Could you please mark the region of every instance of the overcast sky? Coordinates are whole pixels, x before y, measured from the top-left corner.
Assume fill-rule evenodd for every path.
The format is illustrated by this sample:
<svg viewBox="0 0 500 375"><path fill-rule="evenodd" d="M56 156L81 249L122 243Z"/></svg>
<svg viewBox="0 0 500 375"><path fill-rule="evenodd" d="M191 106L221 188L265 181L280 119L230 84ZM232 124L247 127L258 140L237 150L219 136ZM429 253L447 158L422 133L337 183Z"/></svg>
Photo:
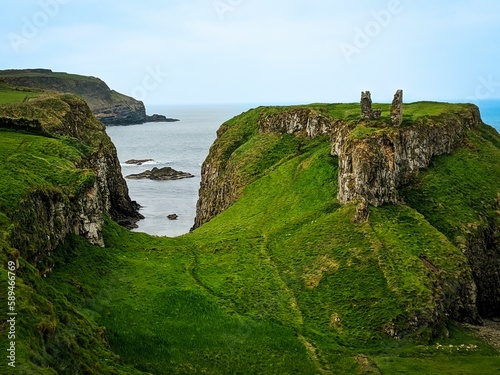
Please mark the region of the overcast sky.
<svg viewBox="0 0 500 375"><path fill-rule="evenodd" d="M148 104L215 103L297 103L358 101L361 90L371 90L374 101L390 101L397 88L405 89L405 100L467 100L500 98L500 0L207 0L23 0L3 2L0 17L0 69L38 67L100 77L113 89L143 100Z"/></svg>

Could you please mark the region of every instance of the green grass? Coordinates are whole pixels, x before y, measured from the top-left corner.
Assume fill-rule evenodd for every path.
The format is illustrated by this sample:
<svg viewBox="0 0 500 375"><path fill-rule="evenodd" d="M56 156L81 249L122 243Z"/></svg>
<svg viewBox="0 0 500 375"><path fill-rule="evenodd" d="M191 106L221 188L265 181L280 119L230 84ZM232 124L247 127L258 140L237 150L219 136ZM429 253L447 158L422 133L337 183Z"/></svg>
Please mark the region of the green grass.
<svg viewBox="0 0 500 375"><path fill-rule="evenodd" d="M407 322L432 317L437 302L450 297L468 261L452 241L461 224L495 215L492 205L499 188L497 136L484 126L468 135L469 143L452 155L435 158L431 167L403 191L407 204L371 208L369 223L354 224L355 205L340 205L337 198L338 159L331 156L327 139L307 140L286 135L262 134L257 127L259 118L283 109L274 106L249 112L224 124L212 152L235 174L239 199L220 215L188 235L177 238L162 238L131 232L108 220L104 229L106 248L94 247L72 234L53 253L54 271L42 280L37 270L24 262L19 274L21 311L26 322L21 331L20 365L27 373L68 374L80 373L229 374L354 374L378 368L383 374L452 374L497 373L500 354L461 326L444 320L422 321L415 327ZM4 258L11 252L5 237L15 205L33 188L56 189L70 196L89 175L73 166L85 151L73 141L0 131L2 141L0 177L0 244L5 247ZM314 109L329 116L355 116L357 105L314 105ZM419 117L427 105L434 116L446 113L448 104L420 104L409 108L408 115ZM422 258L433 264L439 272L430 272ZM390 332L399 336L399 340L388 337Z"/></svg>
<svg viewBox="0 0 500 375"><path fill-rule="evenodd" d="M405 330L407 317L429 314L443 291L432 287L436 284L453 289L454 281L465 261L463 255L419 213L407 206L386 206L372 210L370 224L353 225L354 206L341 207L335 199L337 160L329 156L329 144L319 141L298 153L292 146L292 155L284 158L265 174L246 187L240 199L226 211L191 234L177 239L159 239L133 234L119 234L108 229L107 244L119 253L106 291L88 300L86 308L99 323L108 327L112 346L124 359L142 370L174 373L207 371L216 374L215 363L227 372L270 373L333 371L349 373L359 367L354 358L361 353L369 355L384 372L409 371L419 362L423 373L436 364L450 371L473 371L475 367L490 370L498 357L487 345L467 336L467 340L437 338L444 345L478 344L472 357L468 352L446 353L460 359L442 361L443 354L435 350L434 333L447 322L436 321L434 326L406 333L406 339L396 342L387 338L386 329ZM261 153L262 135L256 135L235 149L233 163L261 163L259 157L245 154L254 151ZM449 276L443 278L430 274L421 260L422 255ZM281 354L282 362L276 360L277 353L270 362L261 361L276 350ZM315 356L305 350L301 337L317 350ZM239 344L228 351L222 343L225 339ZM137 353L136 348L148 345L147 358ZM276 137L270 136L268 145L276 144ZM281 345L278 351L271 342Z"/></svg>
<svg viewBox="0 0 500 375"><path fill-rule="evenodd" d="M59 140L43 137L5 131L0 131L0 138L2 145L0 149L0 160L2 160L2 168L0 168L0 210L5 213L10 214L19 206L21 199L25 198L30 192L36 189L45 190L57 190L69 196L73 196L85 186L94 182L95 177L92 172L79 169L74 164L83 156L77 149L66 145Z"/></svg>
<svg viewBox="0 0 500 375"><path fill-rule="evenodd" d="M0 84L0 105L6 104L19 103L29 101L30 99L38 97L41 94L37 92L29 90L13 89L5 87Z"/></svg>

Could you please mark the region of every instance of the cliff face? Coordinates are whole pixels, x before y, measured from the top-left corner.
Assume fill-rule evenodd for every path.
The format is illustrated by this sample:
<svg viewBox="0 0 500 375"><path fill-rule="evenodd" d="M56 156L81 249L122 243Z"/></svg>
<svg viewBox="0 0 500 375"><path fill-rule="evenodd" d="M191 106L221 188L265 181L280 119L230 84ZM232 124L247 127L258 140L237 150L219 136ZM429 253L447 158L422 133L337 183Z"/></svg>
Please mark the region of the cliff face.
<svg viewBox="0 0 500 375"><path fill-rule="evenodd" d="M247 125L236 127L234 121L230 121L222 126L203 168L195 228L209 221L232 205L241 195L244 187L253 181L242 179L235 163L248 139L264 134L275 135L291 135L304 140L324 137L330 139L332 156L338 157L338 181L337 200L343 204L354 203L359 205L356 220L362 222L369 221L369 207L387 204L405 204L399 191L429 166L436 156L453 153L461 147L469 145L469 137L472 132L480 133L483 126L478 108L472 105L445 105L437 103L416 103L405 107L408 111L401 127L392 127L390 119L364 120L359 118L359 110L348 105L324 107L319 106L259 109L243 114L237 123ZM489 219L488 225L479 225L476 232L459 229L459 236L448 234L449 240L466 256L470 266L465 266L461 281L452 287L454 298L437 304L433 316L442 317L448 314L457 319L478 320L477 310L484 316L489 316L500 309L498 298L500 287L500 254L498 236L500 232L497 208L495 219ZM485 196L483 200L485 207L491 204ZM483 217L482 208L474 214Z"/></svg>
<svg viewBox="0 0 500 375"><path fill-rule="evenodd" d="M321 136L330 136L332 148L331 154L339 158L338 192L337 197L341 203L362 202L376 206L386 203L399 203L398 189L405 184L422 169L427 167L434 156L451 153L464 143L468 131L476 128L481 122L479 109L475 106L470 105L443 118L424 118L414 121L411 125L399 128L389 127L384 122L351 121L332 117L313 108L306 107L289 109L261 116L257 120L256 128L248 131L232 144L225 140L226 134L232 130L225 123L218 132L218 136L202 168L202 179L195 228L209 220L228 207L239 197L237 193L242 187L232 179L231 164L231 151L239 146L242 141L258 128L260 132L296 135L297 137L314 138Z"/></svg>
<svg viewBox="0 0 500 375"><path fill-rule="evenodd" d="M106 125L118 125L139 124L148 121L145 108L143 102L139 101L110 89L100 78L82 76L64 73L59 73L44 69L31 69L29 70L8 70L0 71L0 78L5 82L14 86L33 88L38 88L55 91L63 93L72 93L84 99L87 103L96 117Z"/></svg>
<svg viewBox="0 0 500 375"><path fill-rule="evenodd" d="M481 122L478 108L472 106L442 120L429 119L415 122L410 126L399 128L391 128L376 130L371 134L360 137L354 133L360 129L353 128L350 124L337 124L331 127L332 155L339 157L339 183L338 200L342 203L354 201L365 201L370 204L376 206L386 203L399 203L398 189L409 181L419 170L427 167L434 156L451 153L464 142L467 131L476 128Z"/></svg>
<svg viewBox="0 0 500 375"><path fill-rule="evenodd" d="M11 233L11 241L14 247L18 248L26 259L42 263L53 249L70 233L81 235L93 244L103 246L102 228L105 215L109 215L116 221L131 228L141 217L137 210L138 205L130 200L127 187L122 175L115 147L105 132L104 126L95 118L85 102L73 95L66 94L46 97L31 101L27 104L4 106L0 108L0 126L12 129L18 129L48 136L60 137L67 143L79 149L79 156L73 160L73 172L67 171L70 189L66 186L41 186L30 191L19 203L21 208L10 214L15 228Z"/></svg>

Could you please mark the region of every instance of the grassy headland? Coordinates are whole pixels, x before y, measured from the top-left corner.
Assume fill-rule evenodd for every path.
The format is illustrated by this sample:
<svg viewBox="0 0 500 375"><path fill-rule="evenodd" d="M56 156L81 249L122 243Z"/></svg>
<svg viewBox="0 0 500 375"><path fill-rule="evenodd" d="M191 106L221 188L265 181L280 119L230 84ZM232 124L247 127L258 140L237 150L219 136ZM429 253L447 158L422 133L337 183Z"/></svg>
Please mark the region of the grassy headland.
<svg viewBox="0 0 500 375"><path fill-rule="evenodd" d="M500 188L500 136L485 125L468 133L468 142L451 155L436 157L430 167L402 192L406 203L371 208L369 222L354 224L355 204L340 205L337 199L338 158L330 156L330 143L324 136L317 139L259 132L258 118L283 109L261 107L224 123L218 151L237 178L238 199L231 207L190 234L177 238L163 238L130 232L108 219L104 228L105 248L91 246L81 238L71 234L51 255L55 268L45 276L22 258L18 274L19 328L18 373L65 374L89 373L104 374L131 373L176 374L319 374L340 373L476 374L498 372L499 352L457 323L445 321L443 329L421 325L412 330L412 320L429 315L439 303L435 285L443 285L449 298L453 298L453 280L461 278L468 261L457 246L464 227L474 230L474 224L499 219L494 207ZM16 250L8 244L12 214L31 190L56 189L70 196L92 173L75 168L86 147L61 137L46 137L6 131L0 133L2 143L1 160L0 228L3 260L11 259ZM439 116L450 116L461 107L438 103L418 103L405 106L405 121L439 121ZM308 107L329 116L355 122L359 111L357 105L314 105ZM356 137L364 137L385 129L382 124L366 124ZM399 340L389 337L403 331ZM7 344L2 331L2 349Z"/></svg>

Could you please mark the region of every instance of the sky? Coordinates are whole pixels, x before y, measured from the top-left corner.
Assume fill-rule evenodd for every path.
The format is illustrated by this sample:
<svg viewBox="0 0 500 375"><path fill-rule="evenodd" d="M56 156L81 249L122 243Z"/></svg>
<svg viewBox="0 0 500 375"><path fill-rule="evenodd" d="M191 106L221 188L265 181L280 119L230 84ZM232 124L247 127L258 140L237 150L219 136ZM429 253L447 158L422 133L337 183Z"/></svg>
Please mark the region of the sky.
<svg viewBox="0 0 500 375"><path fill-rule="evenodd" d="M253 103L265 104L272 103L352 102L359 101L361 91L370 90L375 102L390 102L397 89L404 89L405 101L436 100L467 102L500 98L500 0L201 0L123 0L119 1L93 0L24 0L3 2L0 17L0 69L43 68L99 77L113 89L142 100L147 104Z"/></svg>

